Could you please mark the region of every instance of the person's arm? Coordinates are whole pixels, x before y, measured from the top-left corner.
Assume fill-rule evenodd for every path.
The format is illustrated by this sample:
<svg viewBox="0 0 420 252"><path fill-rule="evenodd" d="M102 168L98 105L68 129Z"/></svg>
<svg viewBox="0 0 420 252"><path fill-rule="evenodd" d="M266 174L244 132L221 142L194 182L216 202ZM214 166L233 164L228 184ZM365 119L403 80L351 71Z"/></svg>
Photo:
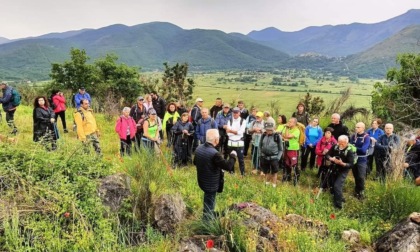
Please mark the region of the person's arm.
<svg viewBox="0 0 420 252"><path fill-rule="evenodd" d="M363 144L360 148L357 148L358 152L361 153L363 154L361 155L366 155L368 149L370 145L370 138L368 134L367 133L364 137Z"/></svg>
<svg viewBox="0 0 420 252"><path fill-rule="evenodd" d="M283 154L283 143L282 139L280 135L278 135L279 139L278 144L277 142L278 154L278 160L281 160L281 158Z"/></svg>
<svg viewBox="0 0 420 252"><path fill-rule="evenodd" d="M311 144L309 137L306 137L305 140L304 146L307 147ZM306 125L305 131L305 135L308 136L309 134L309 126L310 128L309 124L307 127Z"/></svg>
<svg viewBox="0 0 420 252"><path fill-rule="evenodd" d="M166 123L169 119L170 115L169 112L166 112L163 119L162 126L162 128L165 132L166 128Z"/></svg>
<svg viewBox="0 0 420 252"><path fill-rule="evenodd" d="M115 128L115 131L116 133L120 133L121 124L121 120L122 121L120 117L117 119L117 120Z"/></svg>
<svg viewBox="0 0 420 252"><path fill-rule="evenodd" d="M217 169L221 169L227 171L233 171L233 168L236 161L236 157L234 154L230 154L229 157L229 159L225 160L220 152L218 152L212 157L212 161L214 165Z"/></svg>
<svg viewBox="0 0 420 252"><path fill-rule="evenodd" d="M315 151L316 155L321 156L325 155L324 154L324 150L322 148L322 142L320 141L318 141L317 145L316 143Z"/></svg>

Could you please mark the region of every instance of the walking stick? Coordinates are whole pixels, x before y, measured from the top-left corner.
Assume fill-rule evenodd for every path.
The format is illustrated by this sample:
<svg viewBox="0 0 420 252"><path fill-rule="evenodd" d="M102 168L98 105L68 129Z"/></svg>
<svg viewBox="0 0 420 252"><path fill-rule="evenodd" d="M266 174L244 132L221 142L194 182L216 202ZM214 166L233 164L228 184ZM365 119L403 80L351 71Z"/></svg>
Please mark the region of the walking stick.
<svg viewBox="0 0 420 252"><path fill-rule="evenodd" d="M320 187L319 185L320 188L317 194L316 199L318 199L323 190L322 185L324 185L325 182L327 182L332 171L330 167L329 167L327 171L327 173L324 179L324 181L323 179L320 183Z"/></svg>

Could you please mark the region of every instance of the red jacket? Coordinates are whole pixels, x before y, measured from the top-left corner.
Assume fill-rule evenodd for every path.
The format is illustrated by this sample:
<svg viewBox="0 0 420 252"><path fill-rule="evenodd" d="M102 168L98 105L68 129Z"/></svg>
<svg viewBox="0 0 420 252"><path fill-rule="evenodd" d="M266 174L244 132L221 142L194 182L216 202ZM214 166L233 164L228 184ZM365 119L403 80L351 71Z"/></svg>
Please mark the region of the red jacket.
<svg viewBox="0 0 420 252"><path fill-rule="evenodd" d="M116 124L115 130L118 134L120 138L121 139L126 140L127 138L127 130L129 127L130 135L130 139L134 138L136 133L136 123L133 118L129 116L129 117L120 116L117 121Z"/></svg>
<svg viewBox="0 0 420 252"><path fill-rule="evenodd" d="M328 150L337 143L337 140L332 135L329 141L326 140L325 136L323 136L321 140L317 143L316 147L315 152L317 156L317 160L316 161L318 166L320 167L322 164L322 162L324 155L323 151L326 149Z"/></svg>
<svg viewBox="0 0 420 252"><path fill-rule="evenodd" d="M66 109L66 101L65 97L57 94L58 95L53 96L52 100L53 102L56 106L55 110L54 108L54 113L59 113L57 112L65 111Z"/></svg>

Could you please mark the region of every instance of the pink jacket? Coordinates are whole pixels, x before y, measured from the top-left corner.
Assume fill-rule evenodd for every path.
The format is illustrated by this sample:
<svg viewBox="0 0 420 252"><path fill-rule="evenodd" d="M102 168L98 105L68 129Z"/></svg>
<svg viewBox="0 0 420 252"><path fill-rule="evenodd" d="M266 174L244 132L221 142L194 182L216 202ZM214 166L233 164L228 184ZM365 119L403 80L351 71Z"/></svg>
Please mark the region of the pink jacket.
<svg viewBox="0 0 420 252"><path fill-rule="evenodd" d="M67 110L66 109L66 100L64 96L58 95L54 95L52 99L53 103L57 106L56 107L54 110L55 114L56 113Z"/></svg>
<svg viewBox="0 0 420 252"><path fill-rule="evenodd" d="M129 117L120 116L117 121L116 124L115 130L118 134L120 138L121 139L126 140L127 138L127 130L129 127L130 133L130 139L134 138L136 133L136 124L133 118L129 116Z"/></svg>
<svg viewBox="0 0 420 252"><path fill-rule="evenodd" d="M317 143L316 147L315 152L317 156L317 160L316 161L318 166L320 166L322 165L322 161L324 156L323 152L326 148L328 150L337 143L336 139L332 135L328 142L325 137L324 135L321 140Z"/></svg>

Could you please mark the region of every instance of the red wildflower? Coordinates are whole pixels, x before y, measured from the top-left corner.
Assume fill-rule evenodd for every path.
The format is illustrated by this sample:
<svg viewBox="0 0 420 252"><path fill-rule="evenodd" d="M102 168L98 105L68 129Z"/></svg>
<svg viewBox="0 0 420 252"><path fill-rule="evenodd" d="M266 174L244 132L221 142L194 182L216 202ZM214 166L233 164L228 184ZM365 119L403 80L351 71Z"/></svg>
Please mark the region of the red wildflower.
<svg viewBox="0 0 420 252"><path fill-rule="evenodd" d="M336 219L336 215L333 213L330 214L330 219L335 220Z"/></svg>
<svg viewBox="0 0 420 252"><path fill-rule="evenodd" d="M214 241L212 240L207 240L206 244L206 248L209 249L213 248L214 246Z"/></svg>
<svg viewBox="0 0 420 252"><path fill-rule="evenodd" d="M68 212L66 212L62 215L66 218L69 218L70 217L70 213Z"/></svg>

